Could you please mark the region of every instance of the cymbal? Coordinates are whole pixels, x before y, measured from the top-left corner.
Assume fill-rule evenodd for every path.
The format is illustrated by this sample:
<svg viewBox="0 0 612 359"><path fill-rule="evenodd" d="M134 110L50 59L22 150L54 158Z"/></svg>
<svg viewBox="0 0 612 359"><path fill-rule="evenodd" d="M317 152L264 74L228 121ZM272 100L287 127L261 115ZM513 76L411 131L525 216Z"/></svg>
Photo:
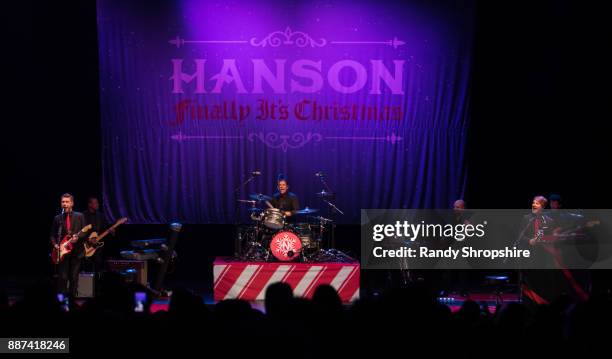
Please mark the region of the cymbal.
<svg viewBox="0 0 612 359"><path fill-rule="evenodd" d="M317 221L323 222L325 223L334 222L332 221L334 220L330 219L320 216L313 216L311 218Z"/></svg>
<svg viewBox="0 0 612 359"><path fill-rule="evenodd" d="M316 196L320 198L332 198L336 195L334 193L325 191L326 190L322 190L322 191L315 193Z"/></svg>
<svg viewBox="0 0 612 359"><path fill-rule="evenodd" d="M253 193L255 194L250 194L249 197L250 198L253 200L260 201L268 201L272 200L272 197L269 196L261 193Z"/></svg>
<svg viewBox="0 0 612 359"><path fill-rule="evenodd" d="M249 200L237 199L236 201L240 203L245 203L254 205L258 202L254 200Z"/></svg>
<svg viewBox="0 0 612 359"><path fill-rule="evenodd" d="M303 209L295 211L295 214L301 215L304 214L309 214L314 213L320 211L317 209L312 209L308 207L306 207Z"/></svg>
<svg viewBox="0 0 612 359"><path fill-rule="evenodd" d="M248 208L247 211L252 212L260 212L264 210L264 209L256 207L252 207L254 208Z"/></svg>

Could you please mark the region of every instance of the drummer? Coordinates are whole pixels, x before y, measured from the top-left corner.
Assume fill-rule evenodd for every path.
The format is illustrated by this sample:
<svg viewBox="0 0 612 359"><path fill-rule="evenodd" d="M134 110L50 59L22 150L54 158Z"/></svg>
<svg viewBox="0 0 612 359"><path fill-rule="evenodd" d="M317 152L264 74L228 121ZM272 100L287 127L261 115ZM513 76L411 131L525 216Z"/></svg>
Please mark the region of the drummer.
<svg viewBox="0 0 612 359"><path fill-rule="evenodd" d="M297 196L293 193L288 191L289 187L287 180L283 178L280 178L277 183L278 192L274 194L272 199L269 203L275 208L279 208L286 217L290 217L294 216L299 208L299 202Z"/></svg>

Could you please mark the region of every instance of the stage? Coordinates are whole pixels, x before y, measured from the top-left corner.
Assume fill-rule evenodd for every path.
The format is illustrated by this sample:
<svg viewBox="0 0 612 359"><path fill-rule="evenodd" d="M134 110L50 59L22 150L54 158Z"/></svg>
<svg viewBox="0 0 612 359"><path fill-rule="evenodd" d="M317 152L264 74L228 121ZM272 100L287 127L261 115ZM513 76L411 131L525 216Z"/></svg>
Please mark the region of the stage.
<svg viewBox="0 0 612 359"><path fill-rule="evenodd" d="M93 354L182 357L194 353L215 357L361 357L365 345L381 359L425 350L436 356L488 357L499 352L519 357L532 345L540 350L530 354L551 356L551 347L571 357L608 342L606 327L612 320L612 245L611 172L606 170L612 146L604 119L612 117L606 77L611 59L605 49L610 22L604 4L573 1L503 3L479 0L386 2L334 0L324 1L72 0L61 2L7 2L6 94L3 185L7 217L0 275L0 320L5 338L14 338L12 350L25 352L48 339L66 339L66 352L79 357ZM30 348L14 346L26 338Z"/></svg>
<svg viewBox="0 0 612 359"><path fill-rule="evenodd" d="M323 284L331 285L337 292L343 303L349 303L359 299L360 279L360 266L357 260L349 263L335 262L311 263L289 262L245 262L233 260L228 257L217 257L213 265L214 287L214 300L219 301L229 299L240 299L248 301L256 301L265 300L265 291L272 283L281 282L289 284L293 290L294 296L310 299L317 287Z"/></svg>

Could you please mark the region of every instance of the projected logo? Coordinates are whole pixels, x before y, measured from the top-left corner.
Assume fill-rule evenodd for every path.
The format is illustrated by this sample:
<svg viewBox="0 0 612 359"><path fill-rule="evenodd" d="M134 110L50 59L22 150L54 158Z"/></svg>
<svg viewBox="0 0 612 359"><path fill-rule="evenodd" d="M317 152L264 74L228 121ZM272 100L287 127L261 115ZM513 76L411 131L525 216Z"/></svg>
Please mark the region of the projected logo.
<svg viewBox="0 0 612 359"><path fill-rule="evenodd" d="M167 42L172 46L181 49L186 46L207 46L218 45L244 47L254 49L269 49L275 58L263 58L261 52L248 52L242 57L190 58L171 58L171 91L178 99L174 107L174 118L167 123L173 127L204 126L213 123L233 123L240 129L239 134L220 133L205 127L195 134L180 130L171 135L171 139L180 143L191 141L235 140L264 143L268 148L286 151L326 141L377 141L394 145L403 140L398 128L406 116L403 103L405 80L405 59L364 58L362 51L358 59L348 58L347 48L382 47L397 49L406 44L398 39L351 41L318 37L286 27L285 30L273 31L262 37L254 36L247 40L235 39L187 39L177 36ZM366 135L353 131L344 132L343 127L365 126L372 123L389 129L388 134ZM313 53L319 58L303 57L303 50L313 50L336 47L336 51ZM311 127L308 131L296 131L294 126ZM276 49L286 50L280 56ZM320 131L334 127L335 131ZM284 130L278 131L280 125Z"/></svg>

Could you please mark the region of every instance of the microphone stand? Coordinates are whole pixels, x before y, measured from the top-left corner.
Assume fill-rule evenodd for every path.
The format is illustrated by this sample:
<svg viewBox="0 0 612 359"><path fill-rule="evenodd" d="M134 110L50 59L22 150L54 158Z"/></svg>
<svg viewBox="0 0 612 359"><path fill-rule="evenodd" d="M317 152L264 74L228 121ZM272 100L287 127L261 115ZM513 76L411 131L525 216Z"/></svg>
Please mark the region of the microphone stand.
<svg viewBox="0 0 612 359"><path fill-rule="evenodd" d="M241 246L241 238L239 238L239 233L240 211L240 206L238 205L239 195L240 189L242 188L255 179L256 175L252 172L249 178L236 187L234 190L235 219L234 224L235 222L235 237L234 235L235 243L235 254L234 252L235 257L240 257L242 249Z"/></svg>
<svg viewBox="0 0 612 359"><path fill-rule="evenodd" d="M323 199L324 202L330 206L332 210L341 214L342 215L344 215L344 212L340 210L337 206L330 202L330 201Z"/></svg>
<svg viewBox="0 0 612 359"><path fill-rule="evenodd" d="M521 231L519 235L513 244L513 247L517 247L520 243L521 241L524 237L525 233L527 230L531 225L535 219L535 215L534 217L532 217ZM519 293L519 300L522 304L523 300L523 272L522 268L518 268L518 276L517 281L518 279ZM506 263L508 258L505 258L503 262Z"/></svg>
<svg viewBox="0 0 612 359"><path fill-rule="evenodd" d="M327 191L329 193L333 193L333 192L327 183L324 178L325 177L322 173L318 176L320 179L320 180Z"/></svg>
<svg viewBox="0 0 612 359"><path fill-rule="evenodd" d="M61 243L62 233L62 224L64 216L64 209L63 207L61 211L60 218L58 228L57 238L56 242L59 248L55 248L55 244L53 244L53 251L57 251L57 257L59 260L60 251L59 243L60 244ZM59 281L59 261L58 262L55 266L55 274L58 281Z"/></svg>
<svg viewBox="0 0 612 359"><path fill-rule="evenodd" d="M329 211L329 215L333 220L333 214L338 213L345 215L339 208L329 201L322 197L322 201L328 205L330 209ZM334 193L328 184L325 180L325 176L321 171L317 174L323 186L328 193ZM331 222L331 230L330 247L335 249L335 230L336 224L333 222Z"/></svg>

